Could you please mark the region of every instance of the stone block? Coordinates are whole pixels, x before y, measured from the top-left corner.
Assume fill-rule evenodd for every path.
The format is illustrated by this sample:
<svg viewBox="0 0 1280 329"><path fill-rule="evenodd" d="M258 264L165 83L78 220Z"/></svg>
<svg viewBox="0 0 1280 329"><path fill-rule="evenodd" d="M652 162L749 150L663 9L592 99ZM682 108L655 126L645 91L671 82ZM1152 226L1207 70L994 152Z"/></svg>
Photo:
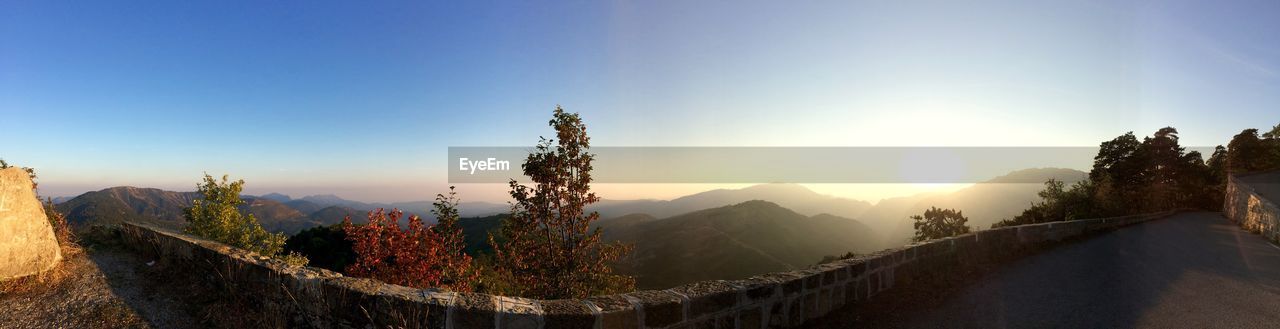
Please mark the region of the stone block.
<svg viewBox="0 0 1280 329"><path fill-rule="evenodd" d="M850 270L848 266L841 263L838 268L834 270L835 275L834 282L837 283L841 283L846 282L849 278L849 274Z"/></svg>
<svg viewBox="0 0 1280 329"><path fill-rule="evenodd" d="M367 312L366 318L358 323L369 323L376 326L396 327L443 328L447 325L448 304L452 302L453 295L393 285L381 285L376 293L372 295L366 301L372 304L361 305L358 309L363 308L363 312Z"/></svg>
<svg viewBox="0 0 1280 329"><path fill-rule="evenodd" d="M798 295L804 290L804 276L796 272L785 272L781 273L774 273L767 276L769 277L777 279L782 287L782 292L784 297L789 297Z"/></svg>
<svg viewBox="0 0 1280 329"><path fill-rule="evenodd" d="M543 327L543 311L539 300L515 297L495 296L496 301L498 308L498 324L499 328L508 329L538 329Z"/></svg>
<svg viewBox="0 0 1280 329"><path fill-rule="evenodd" d="M589 328L593 327L597 321L597 315L600 311L596 306L581 300L545 300L541 302L543 314L543 323L545 328Z"/></svg>
<svg viewBox="0 0 1280 329"><path fill-rule="evenodd" d="M496 326L496 317L498 313L498 306L494 296L485 294L462 292L457 294L453 304L453 309L449 316L450 328L459 329L494 329Z"/></svg>
<svg viewBox="0 0 1280 329"><path fill-rule="evenodd" d="M800 275L802 275L804 279L804 286L806 291L819 288L822 284L823 273L816 269L807 269L805 270L798 271Z"/></svg>
<svg viewBox="0 0 1280 329"><path fill-rule="evenodd" d="M853 286L855 287L855 292L854 296L856 301L863 302L869 300L870 296L870 282L869 277L867 278L857 280Z"/></svg>
<svg viewBox="0 0 1280 329"><path fill-rule="evenodd" d="M822 276L821 286L828 286L834 284L837 280L837 272L842 271L848 272L842 268L833 264L823 264L825 265L819 266Z"/></svg>
<svg viewBox="0 0 1280 329"><path fill-rule="evenodd" d="M820 314L818 311L819 308L820 296L821 295L819 291L814 291L806 294L803 298L803 301L805 320L814 318Z"/></svg>
<svg viewBox="0 0 1280 329"><path fill-rule="evenodd" d="M856 303L858 300L858 291L857 286L862 283L858 280L852 280L843 287L844 291L845 303L848 304Z"/></svg>
<svg viewBox="0 0 1280 329"><path fill-rule="evenodd" d="M879 292L881 288L881 271L876 271L878 272L873 272L868 275L868 287L867 296L869 297L873 296Z"/></svg>
<svg viewBox="0 0 1280 329"><path fill-rule="evenodd" d="M726 311L728 312L723 312L715 318L716 322L715 329L734 329L737 327L736 316L735 318L736 313L731 311Z"/></svg>
<svg viewBox="0 0 1280 329"><path fill-rule="evenodd" d="M960 265L965 266L971 266L985 262L987 258L978 245L976 234L969 233L955 237L952 240L955 245L956 257Z"/></svg>
<svg viewBox="0 0 1280 329"><path fill-rule="evenodd" d="M789 322L789 318L787 312L787 308L791 305L784 300L780 301L766 306L767 321L766 326L769 328L784 328Z"/></svg>
<svg viewBox="0 0 1280 329"><path fill-rule="evenodd" d="M737 320L741 329L762 329L764 326L764 315L761 307L748 307L750 308L745 308L738 311L738 316Z"/></svg>
<svg viewBox="0 0 1280 329"><path fill-rule="evenodd" d="M607 296L598 296L586 298L590 303L600 309L602 329L629 329L638 328L640 325L639 319L641 315L634 304L628 299L620 295L611 295Z"/></svg>
<svg viewBox="0 0 1280 329"><path fill-rule="evenodd" d="M1017 226L1017 229L1019 241L1024 247L1033 248L1038 246L1049 240L1048 232L1050 223L1038 224Z"/></svg>
<svg viewBox="0 0 1280 329"><path fill-rule="evenodd" d="M859 258L847 261L847 267L849 270L849 275L851 279L855 279L861 277L866 273L868 265L867 260Z"/></svg>
<svg viewBox="0 0 1280 329"><path fill-rule="evenodd" d="M695 319L708 314L720 312L731 309L738 304L739 294L737 286L732 285L724 281L702 281L670 289L668 290L688 298L688 311L687 318Z"/></svg>
<svg viewBox="0 0 1280 329"><path fill-rule="evenodd" d="M633 298L633 302L640 303L639 308L642 313L642 322L645 327L650 328L660 328L675 324L685 320L684 311L684 301L682 297L667 291L640 291L626 294L623 296Z"/></svg>
<svg viewBox="0 0 1280 329"><path fill-rule="evenodd" d="M996 229L991 231L991 237L996 240L989 244L983 243L985 247L991 248L992 255L994 255L1000 260L1007 259L1020 253L1025 249L1018 235L1018 229L1015 227Z"/></svg>
<svg viewBox="0 0 1280 329"><path fill-rule="evenodd" d="M835 289L825 287L818 292L817 313L824 314L831 309L834 303L833 298L833 292Z"/></svg>
<svg viewBox="0 0 1280 329"><path fill-rule="evenodd" d="M732 281L730 283L738 287L739 291L739 305L758 305L762 303L769 302L780 296L781 286L779 282L761 277L754 277L749 279Z"/></svg>
<svg viewBox="0 0 1280 329"><path fill-rule="evenodd" d="M786 326L794 327L801 325L804 320L803 311L804 300L803 296L792 298L787 299L787 311L786 309L787 317Z"/></svg>

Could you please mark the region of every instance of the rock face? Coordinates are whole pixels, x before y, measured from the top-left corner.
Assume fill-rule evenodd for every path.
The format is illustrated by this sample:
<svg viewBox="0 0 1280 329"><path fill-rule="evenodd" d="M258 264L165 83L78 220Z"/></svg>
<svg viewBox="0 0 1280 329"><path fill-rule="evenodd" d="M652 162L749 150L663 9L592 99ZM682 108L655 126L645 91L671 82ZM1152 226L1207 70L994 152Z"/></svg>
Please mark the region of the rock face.
<svg viewBox="0 0 1280 329"><path fill-rule="evenodd" d="M52 268L61 258L60 251L52 228L48 221L41 205L32 188L33 184L27 173L19 168L13 167L0 170L0 280L4 280L36 274Z"/></svg>

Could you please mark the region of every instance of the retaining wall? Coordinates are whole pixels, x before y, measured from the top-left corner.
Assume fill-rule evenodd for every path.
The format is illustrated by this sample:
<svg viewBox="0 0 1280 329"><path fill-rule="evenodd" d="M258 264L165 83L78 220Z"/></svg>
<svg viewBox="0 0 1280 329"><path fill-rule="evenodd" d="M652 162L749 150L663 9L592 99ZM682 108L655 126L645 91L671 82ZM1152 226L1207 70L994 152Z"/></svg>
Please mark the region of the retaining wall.
<svg viewBox="0 0 1280 329"><path fill-rule="evenodd" d="M217 243L139 224L124 224L120 232L128 245L157 258L167 266L177 266L233 291L243 291L291 326L338 327L392 326L438 328L778 328L798 327L852 303L871 303L888 289L931 278L930 273L951 272L963 267L1003 261L1067 239L1167 216L1167 213L1049 223L993 229L887 250L872 255L825 264L804 270L766 274L742 280L698 282L670 289L566 300L539 300L408 288L367 279L350 278L330 271L289 265Z"/></svg>
<svg viewBox="0 0 1280 329"><path fill-rule="evenodd" d="M1280 172L1270 172L1247 175L1232 175L1228 177L1228 182L1225 193L1223 211L1225 216L1235 222L1246 230L1259 234L1273 241L1280 242L1280 209L1273 200L1280 200L1280 195L1265 195L1276 189L1280 183Z"/></svg>

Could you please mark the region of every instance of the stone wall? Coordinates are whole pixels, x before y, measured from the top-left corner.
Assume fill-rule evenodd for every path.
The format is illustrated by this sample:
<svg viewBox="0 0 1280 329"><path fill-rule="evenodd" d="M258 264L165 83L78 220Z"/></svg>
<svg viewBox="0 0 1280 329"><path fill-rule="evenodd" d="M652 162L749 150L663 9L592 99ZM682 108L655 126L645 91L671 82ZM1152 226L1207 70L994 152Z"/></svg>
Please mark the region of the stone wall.
<svg viewBox="0 0 1280 329"><path fill-rule="evenodd" d="M61 259L60 250L53 230L44 212L43 206L35 194L32 182L27 172L16 166L0 170L0 280L4 280L36 274L53 268Z"/></svg>
<svg viewBox="0 0 1280 329"><path fill-rule="evenodd" d="M1280 209L1275 202L1280 199L1280 171L1245 175L1233 175L1229 176L1225 192L1223 212L1226 217L1237 223L1243 228L1251 232L1257 233L1273 241L1280 242Z"/></svg>
<svg viewBox="0 0 1280 329"><path fill-rule="evenodd" d="M766 274L742 280L698 282L670 289L566 300L537 300L477 294L413 289L365 279L350 278L330 271L288 265L216 243L136 224L125 224L121 230L126 243L172 266L176 265L232 290L245 292L292 326L339 327L363 327L367 324L433 328L775 328L797 327L853 303L870 303L887 290L934 278L933 274L1004 261L1068 239L1171 215L1167 213L1028 225L980 231L964 235L905 246L854 259L843 260L803 270Z"/></svg>

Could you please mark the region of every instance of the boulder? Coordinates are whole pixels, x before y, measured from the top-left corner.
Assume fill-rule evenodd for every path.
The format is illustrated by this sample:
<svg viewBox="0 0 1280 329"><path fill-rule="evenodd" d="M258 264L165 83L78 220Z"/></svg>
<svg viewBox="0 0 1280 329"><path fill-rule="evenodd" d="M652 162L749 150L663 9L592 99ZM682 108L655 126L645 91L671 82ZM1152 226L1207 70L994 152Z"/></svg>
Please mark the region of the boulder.
<svg viewBox="0 0 1280 329"><path fill-rule="evenodd" d="M53 229L48 221L42 206L33 189L33 183L27 173L19 168L12 167L0 170L0 280L4 280L37 274L52 268L61 260L60 250Z"/></svg>

